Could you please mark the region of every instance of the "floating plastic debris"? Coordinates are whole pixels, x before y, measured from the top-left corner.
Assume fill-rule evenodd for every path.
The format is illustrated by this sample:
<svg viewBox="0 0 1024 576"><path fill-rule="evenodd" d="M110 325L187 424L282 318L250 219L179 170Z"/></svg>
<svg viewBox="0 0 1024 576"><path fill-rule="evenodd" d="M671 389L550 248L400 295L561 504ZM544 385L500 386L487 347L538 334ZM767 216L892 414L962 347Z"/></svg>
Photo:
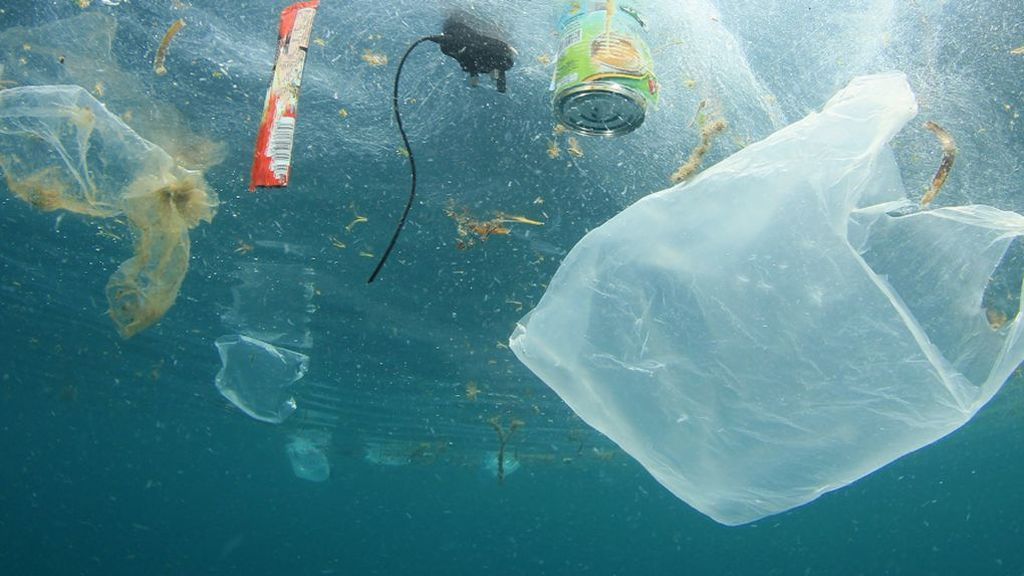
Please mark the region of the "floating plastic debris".
<svg viewBox="0 0 1024 576"><path fill-rule="evenodd" d="M282 11L279 32L279 44L272 82L267 94L262 120L259 128L253 162L250 185L251 191L259 187L286 187L289 180L300 84L314 19L320 0L292 4Z"/></svg>
<svg viewBox="0 0 1024 576"><path fill-rule="evenodd" d="M43 211L64 210L91 217L112 218L123 214L128 217L134 238L134 256L123 262L109 279L106 289L110 315L122 337L129 338L160 320L174 302L188 269L190 250L189 229L212 220L217 204L216 195L208 189L201 173L180 168L165 151L141 137L80 86L28 86L0 91L0 166L12 194Z"/></svg>
<svg viewBox="0 0 1024 576"><path fill-rule="evenodd" d="M307 373L309 359L306 355L277 347L257 339L241 335L226 335L214 341L221 359L222 366L215 379L216 386L222 395L248 415L258 420L275 424L283 422L296 410L297 405L293 395L293 385Z"/></svg>
<svg viewBox="0 0 1024 576"><path fill-rule="evenodd" d="M293 435L286 447L286 451L295 476L301 479L313 482L326 482L330 476L330 463L326 454L325 449L328 444L329 437L312 431L305 431L300 434Z"/></svg>
<svg viewBox="0 0 1024 576"><path fill-rule="evenodd" d="M1014 239L1024 235L1024 216L981 205L918 210L906 195L889 142L917 112L916 99L903 73L857 77L815 113L749 146L683 184L645 197L585 236L564 259L537 307L521 320L509 343L516 356L561 396L582 419L622 447L674 494L722 524L743 524L808 503L958 429L992 398L1024 359L1024 324L1019 317L993 322L981 304L993 277ZM1006 284L1014 296L1022 290L1019 272Z"/></svg>

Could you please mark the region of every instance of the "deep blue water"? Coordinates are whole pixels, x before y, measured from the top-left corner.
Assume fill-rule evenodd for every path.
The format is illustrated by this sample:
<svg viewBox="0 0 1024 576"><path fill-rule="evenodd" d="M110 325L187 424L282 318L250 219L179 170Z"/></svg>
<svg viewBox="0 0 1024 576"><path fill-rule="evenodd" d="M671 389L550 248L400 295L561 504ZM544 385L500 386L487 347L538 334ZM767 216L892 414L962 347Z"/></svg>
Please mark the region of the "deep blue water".
<svg viewBox="0 0 1024 576"><path fill-rule="evenodd" d="M1024 571L1024 382L1017 376L965 428L809 505L743 527L722 527L670 495L635 461L586 426L503 346L516 321L538 300L560 257L586 232L646 193L657 190L695 141L689 122L700 96L681 89L684 78L700 76L665 56L665 76L674 86L642 131L621 140L584 141L585 157L548 159L547 70L534 62L551 41L547 31L528 36L507 97L466 87L463 78L436 54L416 53L405 89L413 98L406 116L421 172L421 198L395 255L378 285L364 285L373 262L359 252L380 253L403 201L408 177L387 100L397 56L411 38L434 31L419 7L325 6L316 24L327 45L312 51L303 89L292 186L282 191L245 192L253 137L268 80L279 3L198 3L181 9L141 0L112 7L96 2L86 10L114 16L113 60L126 70L133 89L108 85L124 102L173 102L192 130L227 144L226 159L205 174L222 201L216 220L193 230L191 267L176 303L158 325L127 341L117 337L102 293L109 274L131 253L130 241L100 235L94 219L40 213L0 190L0 576L159 574L376 574L1023 575ZM234 331L223 321L240 268L253 262L312 268L315 280L307 381L327 386L341 404L327 447L331 479L317 484L296 478L284 450L290 436L303 427L303 397L295 419L278 426L255 421L230 405L213 386L220 363L212 341ZM972 135L950 180L949 199L976 199L1019 210L1021 186L1009 187L1024 144L1010 117L1024 102L1007 50L1023 42L1020 6L992 10L967 2L961 14L937 4L928 23L947 25L940 77L960 61L966 87L1005 79L961 118L962 134L1004 112L979 140L996 143L971 157ZM758 48L783 41L765 34L772 12L738 19L750 3L729 2L721 10L747 38L751 60L778 96L788 121L820 105L837 86L778 75L788 59ZM546 220L543 230L520 226L471 250L456 250L454 225L442 210L449 201L483 216L498 210ZM0 7L0 34L75 17L84 11L70 2L4 2ZM508 446L523 465L501 483L482 465L486 452L498 448L490 417L525 421ZM725 101L736 131L708 157L714 161L773 130L766 116L737 117L744 105ZM151 76L152 54L169 22L181 15L190 22L169 52L167 78ZM924 67L910 70L930 112L959 106L957 86L943 85L943 101ZM390 441L412 455L403 466L377 466L365 456L369 443ZM919 165L917 139L901 148L909 188L930 178L932 159ZM983 60L952 29L960 21L1003 56ZM390 66L371 70L359 57L368 48L389 53ZM57 38L74 58L78 24L66 24ZM916 55L913 29L894 37L895 49ZM844 2L838 8L871 11L860 2ZM358 214L369 221L346 229ZM339 107L352 113L338 125Z"/></svg>
<svg viewBox="0 0 1024 576"><path fill-rule="evenodd" d="M334 455L334 475L323 485L297 481L267 429L224 412L197 416L161 399L161 388L126 390L118 397L83 388L75 401L61 401L55 392L7 381L4 387L4 453L0 560L5 574L441 574L569 574L1020 574L1024 566L1021 538L1021 426L995 422L1000 416L994 409L959 433L807 507L738 529L719 526L668 495L636 464L622 460L600 466L550 465L516 473L501 486L475 469L441 464L382 469L345 455Z"/></svg>

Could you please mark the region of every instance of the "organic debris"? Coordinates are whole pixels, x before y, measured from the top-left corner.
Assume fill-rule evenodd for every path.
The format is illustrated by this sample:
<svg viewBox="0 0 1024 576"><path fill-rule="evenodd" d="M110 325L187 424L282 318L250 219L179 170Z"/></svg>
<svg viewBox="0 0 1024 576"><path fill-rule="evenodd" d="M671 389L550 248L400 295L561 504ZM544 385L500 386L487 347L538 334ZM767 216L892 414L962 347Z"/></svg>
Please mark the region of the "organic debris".
<svg viewBox="0 0 1024 576"><path fill-rule="evenodd" d="M511 215L499 212L491 220L479 220L472 217L466 209L457 210L451 201L444 210L444 214L456 222L458 238L456 247L461 250L473 247L478 241L483 242L493 235L508 235L511 231L507 224L523 224L542 227L544 223L521 216Z"/></svg>
<svg viewBox="0 0 1024 576"><path fill-rule="evenodd" d="M158 48L154 62L154 73L159 76L167 74L167 70L165 66L165 60L168 48L170 43L175 36L185 25L184 19L179 19L171 24L164 36Z"/></svg>
<svg viewBox="0 0 1024 576"><path fill-rule="evenodd" d="M568 153L575 158L580 158L584 156L584 152L577 138L573 136L568 137L567 147Z"/></svg>
<svg viewBox="0 0 1024 576"><path fill-rule="evenodd" d="M382 67L388 65L388 58L386 54L373 52L369 49L365 49L361 59L367 64L372 67Z"/></svg>
<svg viewBox="0 0 1024 576"><path fill-rule="evenodd" d="M559 136L567 133L567 129L562 123L556 123L552 130L552 136L548 141L547 153L550 159L557 159L561 157L561 147L559 143ZM571 157L576 158L580 158L585 154L578 139L574 136L569 136L566 141L566 150Z"/></svg>
<svg viewBox="0 0 1024 576"><path fill-rule="evenodd" d="M942 147L943 155L940 165L933 178L931 185L920 201L920 206L923 208L929 205L935 198L945 183L953 164L958 151L955 141L947 131L936 123L928 120L923 126L932 132L938 139Z"/></svg>
<svg viewBox="0 0 1024 576"><path fill-rule="evenodd" d="M348 232L352 232L353 228L357 225L368 221L367 217L359 215L355 215L354 219L350 223L345 226L345 230Z"/></svg>
<svg viewBox="0 0 1024 576"><path fill-rule="evenodd" d="M990 327L994 330L999 330L1008 322L1009 318L1004 312L989 307L986 311L986 316Z"/></svg>
<svg viewBox="0 0 1024 576"><path fill-rule="evenodd" d="M719 118L709 121L704 117L703 112L706 103L702 101L698 107L697 120L701 127L700 135L701 140L697 147L693 149L688 159L669 177L672 184L678 184L691 177L699 171L704 155L708 152L715 137L727 128L727 124L724 120Z"/></svg>
<svg viewBox="0 0 1024 576"><path fill-rule="evenodd" d="M501 416L495 416L488 420L488 421L495 430L499 440L499 448L497 456L497 476L499 483L503 483L505 472L505 451L508 442L516 431L525 425L523 421L515 419L511 420L508 430L505 430L501 422Z"/></svg>
<svg viewBox="0 0 1024 576"><path fill-rule="evenodd" d="M553 139L549 141L549 145L547 151L549 158L556 159L560 157L561 151L560 147L557 141Z"/></svg>

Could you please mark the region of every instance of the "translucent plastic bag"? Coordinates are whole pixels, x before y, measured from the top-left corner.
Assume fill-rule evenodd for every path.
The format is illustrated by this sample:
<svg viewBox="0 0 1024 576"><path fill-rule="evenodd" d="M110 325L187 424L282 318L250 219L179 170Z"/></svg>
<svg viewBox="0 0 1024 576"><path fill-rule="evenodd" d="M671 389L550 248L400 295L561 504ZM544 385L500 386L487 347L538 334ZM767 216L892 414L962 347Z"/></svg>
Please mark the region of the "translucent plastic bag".
<svg viewBox="0 0 1024 576"><path fill-rule="evenodd" d="M309 325L316 307L313 303L315 276L314 269L303 264L270 262L264 259L240 263L232 275L238 281L232 288L233 304L221 314L222 323L232 330L281 346L309 349L313 347L313 336Z"/></svg>
<svg viewBox="0 0 1024 576"><path fill-rule="evenodd" d="M902 73L857 78L816 113L748 147L685 184L646 197L583 238L563 262L537 307L523 319L510 339L513 352L587 422L620 445L674 494L722 524L742 524L807 503L957 429L997 392L1024 355L1018 309L1005 310L1007 321L990 323L982 303L988 281L1014 238L1024 233L1024 216L981 205L914 212L903 191L899 170L887 143L916 113L916 101Z"/></svg>
<svg viewBox="0 0 1024 576"><path fill-rule="evenodd" d="M202 221L211 221L217 202L200 173L180 168L165 151L140 137L80 86L33 86L0 91L0 164L9 192L43 211L64 210L92 217L108 218L124 214L130 219L134 235L134 256L123 263L112 276L106 287L111 316L122 336L129 337L158 321L174 302L188 268L190 249L188 230Z"/></svg>
<svg viewBox="0 0 1024 576"><path fill-rule="evenodd" d="M269 423L281 423L296 411L297 405L293 396L295 383L303 377L308 369L309 357L303 354L274 346L265 342L242 335L226 335L214 341L223 365L215 378L215 385L222 395L251 417Z"/></svg>
<svg viewBox="0 0 1024 576"><path fill-rule="evenodd" d="M326 451L330 439L325 433L310 430L306 430L291 436L291 441L287 444L285 449L294 474L298 478L313 482L323 482L329 479L330 473L330 464Z"/></svg>

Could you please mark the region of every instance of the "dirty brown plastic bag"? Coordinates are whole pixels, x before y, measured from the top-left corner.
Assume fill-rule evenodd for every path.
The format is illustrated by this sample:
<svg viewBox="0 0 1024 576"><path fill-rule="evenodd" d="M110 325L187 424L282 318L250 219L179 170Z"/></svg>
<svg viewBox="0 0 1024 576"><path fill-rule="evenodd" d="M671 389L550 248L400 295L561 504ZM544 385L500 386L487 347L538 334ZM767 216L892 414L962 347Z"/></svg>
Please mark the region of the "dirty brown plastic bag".
<svg viewBox="0 0 1024 576"><path fill-rule="evenodd" d="M111 317L125 339L157 322L174 302L188 267L190 244L188 230L202 221L211 221L218 201L208 189L200 173L180 168L165 151L139 136L80 86L31 86L0 91L0 166L10 192L42 211L64 210L91 217L106 218L127 215L134 235L134 256L123 263L109 280L106 290Z"/></svg>

